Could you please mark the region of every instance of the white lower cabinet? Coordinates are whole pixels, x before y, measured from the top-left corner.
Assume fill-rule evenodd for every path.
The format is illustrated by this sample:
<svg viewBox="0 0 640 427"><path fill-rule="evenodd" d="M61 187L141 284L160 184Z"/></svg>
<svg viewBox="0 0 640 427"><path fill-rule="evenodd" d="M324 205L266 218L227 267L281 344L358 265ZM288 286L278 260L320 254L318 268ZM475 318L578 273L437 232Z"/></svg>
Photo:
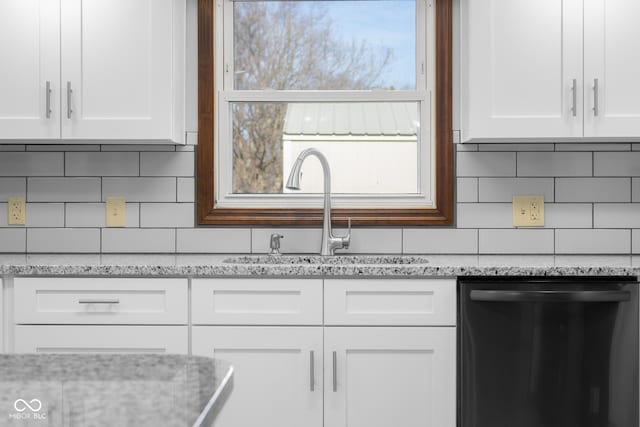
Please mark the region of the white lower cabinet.
<svg viewBox="0 0 640 427"><path fill-rule="evenodd" d="M456 362L456 328L402 327L327 327L325 331L325 398L324 403L325 427L456 427L456 396L455 382Z"/></svg>
<svg viewBox="0 0 640 427"><path fill-rule="evenodd" d="M321 427L323 423L323 386L322 382L323 334L322 327L260 327L194 326L192 333L192 354L215 357L231 362L234 367L233 390L216 419L216 426L226 427L267 426L288 427Z"/></svg>
<svg viewBox="0 0 640 427"><path fill-rule="evenodd" d="M328 280L306 279L205 279L192 281L192 352L196 355L214 356L234 364L234 389L215 422L221 427L390 427L456 427L456 351L455 280L393 280L371 279Z"/></svg>

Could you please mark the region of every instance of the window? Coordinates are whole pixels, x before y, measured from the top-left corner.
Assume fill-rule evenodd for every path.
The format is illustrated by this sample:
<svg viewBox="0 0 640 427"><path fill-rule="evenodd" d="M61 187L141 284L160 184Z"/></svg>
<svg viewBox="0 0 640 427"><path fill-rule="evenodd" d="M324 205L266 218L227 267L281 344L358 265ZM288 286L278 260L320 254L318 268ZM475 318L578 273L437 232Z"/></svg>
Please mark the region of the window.
<svg viewBox="0 0 640 427"><path fill-rule="evenodd" d="M290 192L284 185L296 156L305 148L315 147L327 156L331 169L334 216L340 221L352 216L355 224L393 225L444 224L452 223L452 160L450 98L450 0L222 0L214 11L214 1L200 0L199 84L198 209L200 224L235 225L271 224L307 225L320 223L322 202L322 175L316 158L309 158L303 167L302 191Z"/></svg>

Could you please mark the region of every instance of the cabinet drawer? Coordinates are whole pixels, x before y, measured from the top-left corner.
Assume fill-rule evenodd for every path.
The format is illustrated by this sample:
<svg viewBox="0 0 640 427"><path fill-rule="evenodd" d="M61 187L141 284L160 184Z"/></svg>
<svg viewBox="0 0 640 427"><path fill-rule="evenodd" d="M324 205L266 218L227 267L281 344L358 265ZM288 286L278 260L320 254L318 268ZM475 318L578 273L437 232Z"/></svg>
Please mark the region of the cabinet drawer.
<svg viewBox="0 0 640 427"><path fill-rule="evenodd" d="M20 324L188 324L188 313L187 279L148 279L126 278L16 278L14 286L15 291L15 323Z"/></svg>
<svg viewBox="0 0 640 427"><path fill-rule="evenodd" d="M322 281L315 279L202 279L192 281L192 323L207 325L317 325L322 324Z"/></svg>
<svg viewBox="0 0 640 427"><path fill-rule="evenodd" d="M99 326L91 325L55 326L51 325L27 326L20 325L15 327L14 352L19 353L165 353L188 354L188 326Z"/></svg>
<svg viewBox="0 0 640 427"><path fill-rule="evenodd" d="M452 326L456 324L456 281L438 279L430 280L391 280L368 279L362 280L337 279L333 280L325 280L325 325L383 325Z"/></svg>

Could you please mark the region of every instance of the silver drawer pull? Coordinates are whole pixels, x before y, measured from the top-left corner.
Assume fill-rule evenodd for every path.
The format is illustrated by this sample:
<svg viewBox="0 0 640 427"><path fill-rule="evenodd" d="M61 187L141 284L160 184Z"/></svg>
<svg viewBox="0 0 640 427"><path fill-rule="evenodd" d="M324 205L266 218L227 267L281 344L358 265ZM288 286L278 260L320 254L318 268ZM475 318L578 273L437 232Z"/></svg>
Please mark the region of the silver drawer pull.
<svg viewBox="0 0 640 427"><path fill-rule="evenodd" d="M50 81L46 81L45 96L46 94L46 117L47 119L51 118L52 109L51 108L51 94L52 92L51 87L51 83Z"/></svg>
<svg viewBox="0 0 640 427"><path fill-rule="evenodd" d="M572 95L572 109L571 107L572 116L575 117L577 116L577 79L573 79L572 82L572 89L571 87Z"/></svg>
<svg viewBox="0 0 640 427"><path fill-rule="evenodd" d="M333 383L333 392L337 392L337 352L335 351L334 350L332 355L333 361L333 379L332 377Z"/></svg>
<svg viewBox="0 0 640 427"><path fill-rule="evenodd" d="M595 78L594 81L593 85L594 97L594 105L592 109L596 118L599 114L599 82L598 78Z"/></svg>
<svg viewBox="0 0 640 427"><path fill-rule="evenodd" d="M71 104L72 90L71 83L69 80L67 83L67 118L71 120L73 111Z"/></svg>
<svg viewBox="0 0 640 427"><path fill-rule="evenodd" d="M81 299L77 301L80 304L118 304L121 302L117 299Z"/></svg>
<svg viewBox="0 0 640 427"><path fill-rule="evenodd" d="M314 355L314 351L310 351L310 391L314 392L315 388L315 378Z"/></svg>

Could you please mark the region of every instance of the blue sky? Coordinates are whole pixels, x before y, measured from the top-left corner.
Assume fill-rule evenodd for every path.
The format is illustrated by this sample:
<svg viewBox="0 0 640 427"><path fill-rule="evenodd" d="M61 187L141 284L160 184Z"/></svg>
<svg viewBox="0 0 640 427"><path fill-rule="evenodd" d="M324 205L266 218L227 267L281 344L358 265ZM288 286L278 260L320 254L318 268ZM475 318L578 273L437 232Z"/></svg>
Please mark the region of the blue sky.
<svg viewBox="0 0 640 427"><path fill-rule="evenodd" d="M366 40L373 46L380 46L391 49L393 53L391 64L382 78L386 86L392 85L397 88L415 88L415 42L416 38L415 27L415 0L378 0L374 1L322 1L323 6L326 6L329 15L341 37L348 39Z"/></svg>

